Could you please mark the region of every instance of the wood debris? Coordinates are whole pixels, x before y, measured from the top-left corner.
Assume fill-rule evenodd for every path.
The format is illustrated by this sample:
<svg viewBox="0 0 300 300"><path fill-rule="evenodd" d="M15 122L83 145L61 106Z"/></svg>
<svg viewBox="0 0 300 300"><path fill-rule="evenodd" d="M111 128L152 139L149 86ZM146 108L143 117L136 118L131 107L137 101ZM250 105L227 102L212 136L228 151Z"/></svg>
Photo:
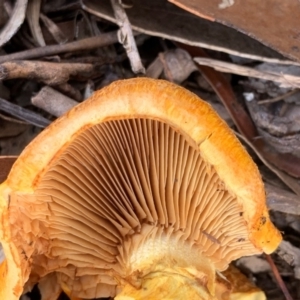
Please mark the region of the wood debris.
<svg viewBox="0 0 300 300"><path fill-rule="evenodd" d="M268 300L298 299L300 294L299 250L300 214L300 60L295 59L300 55L293 50L290 54L278 44L260 43L248 35L217 22L212 22L215 18L207 12L202 15L207 19L199 18L200 9L192 14L180 7L192 5L193 0L162 1L158 0L131 1L111 0L71 0L32 0L0 1L0 167L0 181L5 179L16 157L37 134L68 110L115 80L143 76L168 80L183 86L207 101L230 126L256 162L264 180L268 204L274 223L283 233L284 241L272 258L261 256L238 261L236 265L265 291ZM217 11L220 20L241 7L239 2L214 0L202 7L204 11L209 7ZM47 278L32 292L21 297L27 300L39 300L38 290L46 290L54 278ZM272 43L278 38L269 33L276 29L276 23L269 28L255 28L257 36L265 29ZM292 0L288 0L282 8L289 11ZM204 231L208 238L218 244L219 240ZM289 30L294 19L282 30ZM61 289L53 291L55 297L61 293ZM249 33L253 24L248 22ZM232 23L239 18L235 14ZM297 33L293 41L297 42Z"/></svg>

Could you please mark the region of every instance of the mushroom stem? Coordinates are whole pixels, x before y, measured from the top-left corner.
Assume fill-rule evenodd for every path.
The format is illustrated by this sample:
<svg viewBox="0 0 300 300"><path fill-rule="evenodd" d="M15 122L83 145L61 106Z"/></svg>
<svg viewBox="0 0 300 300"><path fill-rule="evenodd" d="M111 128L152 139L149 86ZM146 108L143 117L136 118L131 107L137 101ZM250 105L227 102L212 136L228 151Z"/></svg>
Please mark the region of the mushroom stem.
<svg viewBox="0 0 300 300"><path fill-rule="evenodd" d="M179 273L178 270L173 270L171 269L167 271L149 273L143 280L139 289L127 283L121 292L115 299L118 300L137 300L146 299L150 300L163 299L190 299L213 300L218 299L211 295L207 288L204 286L202 281L207 279L205 274L199 272L203 277L201 278L194 276L186 269L182 269Z"/></svg>
<svg viewBox="0 0 300 300"><path fill-rule="evenodd" d="M160 299L181 299L185 298L192 299L196 299L211 300L215 299L215 268L212 262L200 253L196 247L182 238L181 232L172 231L172 227L168 228L166 233L160 233L160 230L150 230L148 237L143 243L139 243L141 236L150 229L144 225L140 234L136 234L123 245L124 252L118 259L123 262L126 275L122 279L116 278L121 288L121 293L117 296L116 300Z"/></svg>

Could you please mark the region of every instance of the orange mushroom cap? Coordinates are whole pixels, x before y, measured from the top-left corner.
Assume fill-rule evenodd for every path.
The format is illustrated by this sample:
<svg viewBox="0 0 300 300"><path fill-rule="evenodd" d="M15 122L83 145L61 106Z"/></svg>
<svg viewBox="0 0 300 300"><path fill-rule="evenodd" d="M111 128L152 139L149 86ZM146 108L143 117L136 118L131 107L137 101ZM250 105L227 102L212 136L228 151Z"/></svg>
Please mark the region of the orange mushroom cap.
<svg viewBox="0 0 300 300"><path fill-rule="evenodd" d="M281 236L269 219L262 180L255 164L232 132L207 103L183 88L165 81L142 78L137 78L115 82L101 90L54 122L27 146L14 165L7 179L0 187L0 237L6 258L0 266L0 276L4 279L0 294L0 299L18 299L24 288L29 289L44 276L55 273L59 285L72 291L72 295L85 298L115 296L120 290L119 299L128 299L127 292L137 291L136 299L142 298L141 286L158 287L157 292L164 287L179 287L189 282L195 282L190 295L197 293L201 299L215 299L215 270L225 270L231 261L242 256L274 251L281 240ZM159 281L162 277L166 278L164 286Z"/></svg>

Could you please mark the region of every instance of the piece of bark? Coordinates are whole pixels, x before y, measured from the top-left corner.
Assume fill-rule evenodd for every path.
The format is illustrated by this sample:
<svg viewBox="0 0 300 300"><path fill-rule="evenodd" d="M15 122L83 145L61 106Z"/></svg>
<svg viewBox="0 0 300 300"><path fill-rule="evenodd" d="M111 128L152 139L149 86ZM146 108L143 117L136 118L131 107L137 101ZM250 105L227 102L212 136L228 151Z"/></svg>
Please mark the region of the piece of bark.
<svg viewBox="0 0 300 300"><path fill-rule="evenodd" d="M278 248L277 253L278 255L290 265L294 268L294 274L296 279L300 280L300 249L294 246L289 242L285 241L282 241Z"/></svg>
<svg viewBox="0 0 300 300"><path fill-rule="evenodd" d="M133 29L139 32L187 44L223 52L256 60L268 61L275 63L281 62L291 64L296 62L284 60L274 51L248 36L224 25L197 17L165 1L157 0L130 0L132 7L126 10L130 22ZM80 0L83 9L101 18L112 22L117 23L109 0Z"/></svg>
<svg viewBox="0 0 300 300"><path fill-rule="evenodd" d="M132 31L131 25L127 16L126 12L124 8L119 0L111 0L112 7L114 11L114 13L117 23L120 28L119 35L119 41L123 46L128 56L131 66L133 73L145 73L145 69L142 63L135 41L134 35Z"/></svg>
<svg viewBox="0 0 300 300"><path fill-rule="evenodd" d="M162 63L165 76L170 81L180 84L189 77L192 72L198 71L198 69L193 61L193 60L189 53L182 49L178 48L159 53L159 57Z"/></svg>
<svg viewBox="0 0 300 300"><path fill-rule="evenodd" d="M17 105L10 102L4 99L0 98L0 110L5 112L11 115L27 122L30 124L43 128L49 125L51 122L47 119L36 113Z"/></svg>
<svg viewBox="0 0 300 300"><path fill-rule="evenodd" d="M38 94L31 99L32 104L46 111L54 116L58 117L62 115L66 112L73 107L79 103L70 98L62 94L55 90L50 87L47 86L42 88Z"/></svg>
<svg viewBox="0 0 300 300"><path fill-rule="evenodd" d="M28 0L17 0L13 8L10 18L1 31L0 36L0 46L4 45L7 42L11 39L18 30L22 23L24 22L25 16Z"/></svg>
<svg viewBox="0 0 300 300"><path fill-rule="evenodd" d="M300 205L299 196L293 193L278 187L272 185L268 183L265 183L265 187L267 196L267 204L269 209L289 214L300 215Z"/></svg>
<svg viewBox="0 0 300 300"><path fill-rule="evenodd" d="M163 66L161 60L159 56L157 56L151 63L147 68L146 71L146 77L148 77L158 79L162 73L163 71Z"/></svg>
<svg viewBox="0 0 300 300"><path fill-rule="evenodd" d="M40 18L44 24L47 30L51 35L54 40L59 44L65 44L68 40L68 39L62 30L49 18L45 15L41 13L40 14Z"/></svg>
<svg viewBox="0 0 300 300"><path fill-rule="evenodd" d="M97 66L92 64L72 63L59 63L40 61L13 61L11 62L7 62L0 64L0 80L4 80L20 78L33 79L43 82L48 85L57 85L65 83L71 78L87 79L97 72Z"/></svg>
<svg viewBox="0 0 300 300"><path fill-rule="evenodd" d="M28 4L26 15L26 19L35 42L38 46L42 47L46 45L42 32L39 21L40 16L41 4L42 0L30 0Z"/></svg>
<svg viewBox="0 0 300 300"><path fill-rule="evenodd" d="M218 71L228 73L240 75L249 77L253 77L272 81L279 82L281 87L292 88L300 88L300 77L292 75L273 72L260 71L253 68L242 66L235 64L222 61L209 58L201 57L195 57L194 59L199 65L203 66L207 66L213 68Z"/></svg>

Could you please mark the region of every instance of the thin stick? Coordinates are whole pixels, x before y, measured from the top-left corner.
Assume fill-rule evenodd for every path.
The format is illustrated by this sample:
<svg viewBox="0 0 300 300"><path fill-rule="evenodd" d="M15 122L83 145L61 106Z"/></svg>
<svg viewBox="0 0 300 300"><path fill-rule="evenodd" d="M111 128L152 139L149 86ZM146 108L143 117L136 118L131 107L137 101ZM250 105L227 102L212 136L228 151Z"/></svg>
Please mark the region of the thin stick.
<svg viewBox="0 0 300 300"><path fill-rule="evenodd" d="M273 103L280 101L288 97L293 95L298 92L299 92L299 89L295 89L293 90L288 92L284 94L278 96L274 98L262 100L258 101L257 103L260 105L266 104Z"/></svg>
<svg viewBox="0 0 300 300"><path fill-rule="evenodd" d="M120 0L111 0L111 2L116 20L120 28L119 35L119 40L122 44L128 56L131 66L133 73L145 73L145 69L142 63L136 44L133 32L132 31L131 25L128 18L125 10L122 5Z"/></svg>
<svg viewBox="0 0 300 300"><path fill-rule="evenodd" d="M0 110L10 114L11 115L25 121L38 127L44 128L44 127L48 126L51 122L47 119L41 116L40 115L29 110L12 103L4 99L0 98Z"/></svg>
<svg viewBox="0 0 300 300"><path fill-rule="evenodd" d="M280 274L273 260L270 255L265 255L266 259L270 265L276 280L284 295L286 299L287 300L293 300L293 299L288 290L283 280L282 279Z"/></svg>
<svg viewBox="0 0 300 300"><path fill-rule="evenodd" d="M208 58L204 57L195 57L194 59L197 64L210 67L221 72L230 73L244 76L258 78L278 82L280 83L282 87L300 88L300 77L292 75L275 72L267 71L262 71L252 68L239 65L218 60Z"/></svg>
<svg viewBox="0 0 300 300"><path fill-rule="evenodd" d="M22 60L20 61L12 61L4 63L0 63L0 80L5 80L19 78L28 78L33 79L44 82L48 85L54 85L63 84L71 78L77 77L85 79L89 79L92 75L96 73L96 64L66 63L60 63L41 61L36 61Z"/></svg>
<svg viewBox="0 0 300 300"><path fill-rule="evenodd" d="M40 90L38 94L37 94L33 97L31 99L32 104L40 108L57 117L61 116L63 114L73 107L79 103L70 98L62 94L48 86L45 86Z"/></svg>
<svg viewBox="0 0 300 300"><path fill-rule="evenodd" d="M73 52L83 50L88 50L106 46L113 44L118 42L118 31L112 31L114 32L105 33L98 36L88 38L73 42L61 45L53 45L31 49L11 54L5 55L0 56L0 63L1 63L13 60L21 60L38 58L46 56L50 56L68 52Z"/></svg>
<svg viewBox="0 0 300 300"><path fill-rule="evenodd" d="M28 122L24 121L8 116L1 113L0 114L0 119L1 119L11 122L19 124L26 124L27 126Z"/></svg>

